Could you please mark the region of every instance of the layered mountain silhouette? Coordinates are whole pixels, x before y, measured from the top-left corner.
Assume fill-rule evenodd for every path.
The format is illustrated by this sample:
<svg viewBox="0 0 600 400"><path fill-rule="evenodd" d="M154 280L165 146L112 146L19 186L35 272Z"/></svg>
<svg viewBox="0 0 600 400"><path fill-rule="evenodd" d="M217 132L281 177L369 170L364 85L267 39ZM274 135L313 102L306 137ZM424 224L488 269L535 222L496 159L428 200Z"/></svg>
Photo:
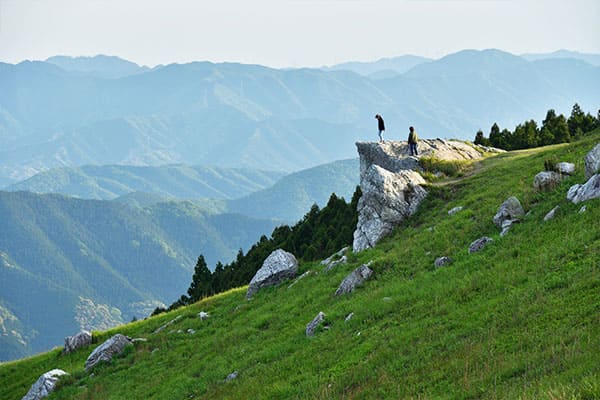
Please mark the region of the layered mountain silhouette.
<svg viewBox="0 0 600 400"><path fill-rule="evenodd" d="M253 65L199 62L169 65L111 79L74 70L65 63L25 62L15 65L0 63L0 186L16 182L47 168L91 164L161 165L168 163L201 164L286 171L290 172L336 160L353 157L353 141L375 137L373 115L378 112L385 116L388 138L405 138L407 125L416 125L422 137L472 138L476 129L488 130L494 121L509 128L532 116L543 118L548 107L567 114L575 102L592 111L599 102L598 84L600 68L572 58L531 61L497 50L459 52L434 61L419 63L404 73L376 79L345 70L298 69L282 70Z"/></svg>

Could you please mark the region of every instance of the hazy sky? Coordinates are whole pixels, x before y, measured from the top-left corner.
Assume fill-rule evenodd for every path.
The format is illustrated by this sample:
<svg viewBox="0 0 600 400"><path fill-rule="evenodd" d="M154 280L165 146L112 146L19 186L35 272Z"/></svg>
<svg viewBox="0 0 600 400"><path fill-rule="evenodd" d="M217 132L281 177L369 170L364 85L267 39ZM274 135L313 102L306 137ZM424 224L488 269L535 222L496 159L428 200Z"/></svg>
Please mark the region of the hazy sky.
<svg viewBox="0 0 600 400"><path fill-rule="evenodd" d="M0 60L13 63L26 59L43 59L56 54L77 55L111 54L149 65L200 60L257 63L273 66L322 66L349 60L372 60L408 53L436 58L461 49L499 48L518 54L525 52L548 52L563 48L600 54L600 0L194 0L0 0Z"/></svg>

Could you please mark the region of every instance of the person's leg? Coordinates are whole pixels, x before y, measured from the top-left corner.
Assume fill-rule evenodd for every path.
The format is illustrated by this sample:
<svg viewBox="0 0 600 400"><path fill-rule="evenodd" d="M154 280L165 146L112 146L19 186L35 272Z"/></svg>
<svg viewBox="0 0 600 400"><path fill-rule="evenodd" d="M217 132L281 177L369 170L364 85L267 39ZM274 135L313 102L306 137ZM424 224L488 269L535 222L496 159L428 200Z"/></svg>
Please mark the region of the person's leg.
<svg viewBox="0 0 600 400"><path fill-rule="evenodd" d="M420 155L418 153L418 146L416 142L414 145L414 149L415 155L416 156Z"/></svg>
<svg viewBox="0 0 600 400"><path fill-rule="evenodd" d="M409 155L411 156L415 155L414 154L413 144L411 143L409 143Z"/></svg>
<svg viewBox="0 0 600 400"><path fill-rule="evenodd" d="M379 136L379 141L381 142L383 141L382 136L382 131L380 130L378 134Z"/></svg>

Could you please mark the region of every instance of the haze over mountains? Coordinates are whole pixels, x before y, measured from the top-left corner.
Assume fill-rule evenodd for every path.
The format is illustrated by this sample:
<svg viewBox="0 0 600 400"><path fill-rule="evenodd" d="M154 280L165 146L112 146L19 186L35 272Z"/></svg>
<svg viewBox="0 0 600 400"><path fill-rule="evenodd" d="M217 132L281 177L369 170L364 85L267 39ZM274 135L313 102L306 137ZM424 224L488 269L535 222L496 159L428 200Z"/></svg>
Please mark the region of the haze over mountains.
<svg viewBox="0 0 600 400"><path fill-rule="evenodd" d="M542 120L548 107L567 114L575 101L593 113L599 102L600 68L573 58L532 61L497 50L458 52L434 61L418 63L407 71L400 68L397 75L384 79L367 77L347 70L331 71L308 69L279 70L255 65L197 62L182 65L176 64L145 70L115 73L120 68L104 67L105 58L98 60L98 66L73 66L63 59L50 59L62 68L50 62L25 62L15 65L0 63L0 187L16 182L47 168L91 164L161 165L171 163L293 171L354 156L354 141L375 138L373 114L381 113L386 120L388 138L405 138L407 125L415 125L423 137L445 137L472 138L477 129L487 130L493 122L510 127L534 116ZM381 61L383 70L375 68L371 73L384 73L390 63Z"/></svg>

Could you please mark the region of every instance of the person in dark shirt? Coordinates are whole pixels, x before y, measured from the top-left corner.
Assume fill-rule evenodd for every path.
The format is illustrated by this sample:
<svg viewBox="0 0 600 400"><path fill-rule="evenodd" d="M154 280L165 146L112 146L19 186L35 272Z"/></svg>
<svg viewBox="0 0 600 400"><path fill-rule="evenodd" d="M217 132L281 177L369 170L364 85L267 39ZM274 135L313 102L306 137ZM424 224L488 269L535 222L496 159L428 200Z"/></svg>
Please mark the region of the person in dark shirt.
<svg viewBox="0 0 600 400"><path fill-rule="evenodd" d="M382 133L385 129L384 121L381 115L377 114L375 117L378 121L378 126L379 134L378 132L380 142L383 142Z"/></svg>
<svg viewBox="0 0 600 400"><path fill-rule="evenodd" d="M409 127L410 134L409 132L408 140L409 152L411 156L418 156L417 144L418 142L418 136L414 129L415 128L411 126L412 127Z"/></svg>

